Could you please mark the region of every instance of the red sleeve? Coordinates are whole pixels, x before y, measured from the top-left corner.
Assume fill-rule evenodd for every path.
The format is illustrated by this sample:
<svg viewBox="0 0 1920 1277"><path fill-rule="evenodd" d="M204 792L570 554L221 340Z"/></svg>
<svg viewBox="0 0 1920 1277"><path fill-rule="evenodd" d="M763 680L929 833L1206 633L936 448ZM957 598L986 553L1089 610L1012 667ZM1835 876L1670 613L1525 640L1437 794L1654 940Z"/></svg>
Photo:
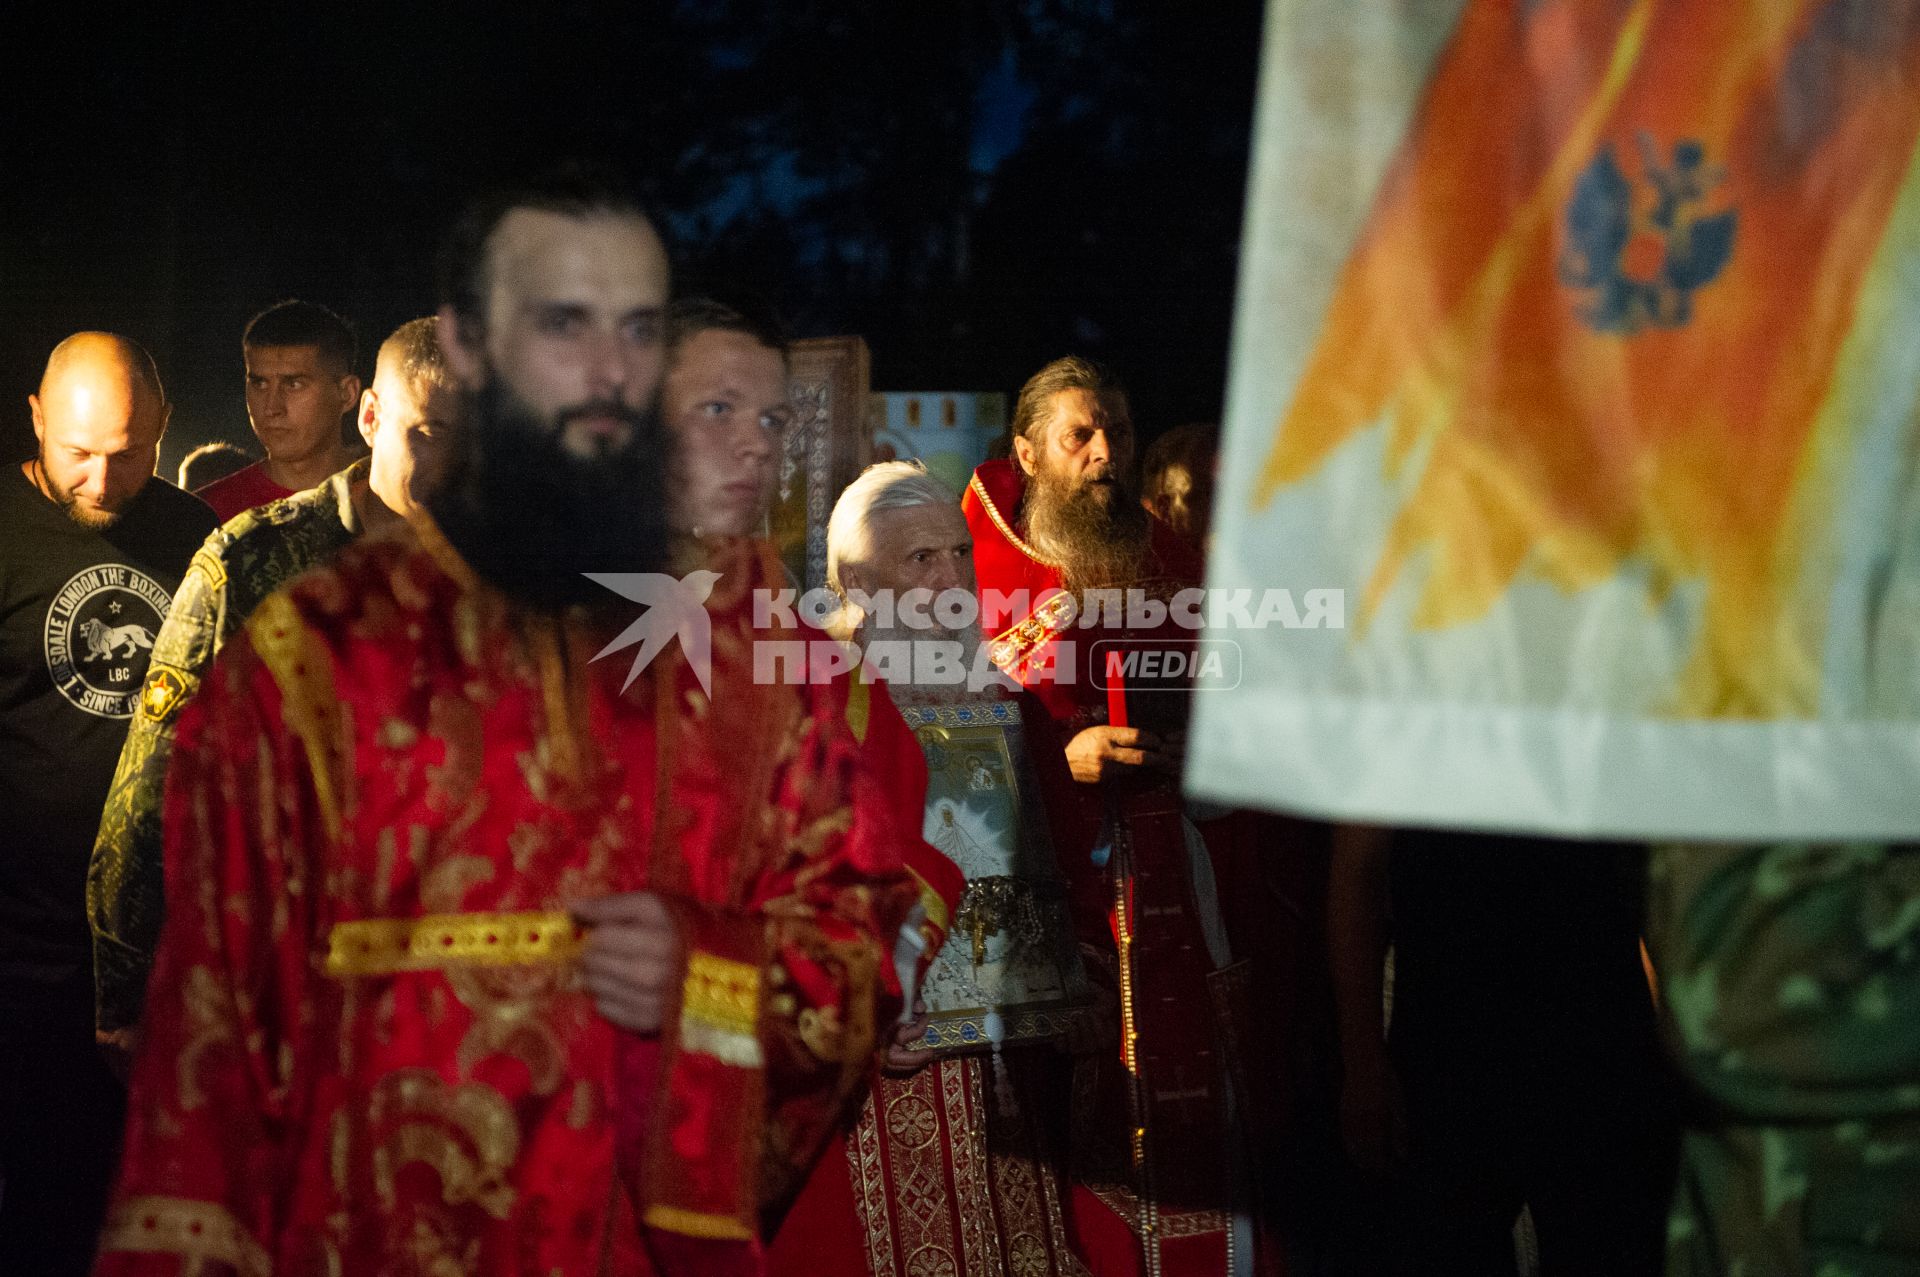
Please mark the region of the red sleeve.
<svg viewBox="0 0 1920 1277"><path fill-rule="evenodd" d="M164 802L166 912L133 1080L122 1169L96 1270L100 1274L253 1273L265 1271L292 1174L292 1116L284 1110L294 1071L310 1045L302 1040L308 984L308 901L319 885L309 872L309 854L326 846L324 804L298 736L282 728L282 693L244 631L230 642L180 724Z"/></svg>
<svg viewBox="0 0 1920 1277"><path fill-rule="evenodd" d="M891 802L896 823L905 835L903 857L919 888L919 900L924 912L923 935L927 942L923 957L923 970L944 943L951 917L965 886L964 874L949 856L925 841L922 835L928 776L923 750L882 681L867 684L869 705L862 754L867 767Z"/></svg>
<svg viewBox="0 0 1920 1277"><path fill-rule="evenodd" d="M904 755L880 760L844 719L848 699L822 696L819 715L791 772L783 806L795 814L797 831L843 821L820 855L795 859L761 883L768 979L759 1037L765 1051L768 1123L761 1201L774 1207L791 1198L825 1142L867 1081L880 1034L900 1013L900 991L891 956L915 897L902 866L921 854L919 796L924 790L924 762L914 778ZM818 808L822 790L805 779L822 771L839 776L844 804L837 813ZM889 701L878 719L891 713L898 740L919 751ZM807 848L811 838L798 835L791 845Z"/></svg>

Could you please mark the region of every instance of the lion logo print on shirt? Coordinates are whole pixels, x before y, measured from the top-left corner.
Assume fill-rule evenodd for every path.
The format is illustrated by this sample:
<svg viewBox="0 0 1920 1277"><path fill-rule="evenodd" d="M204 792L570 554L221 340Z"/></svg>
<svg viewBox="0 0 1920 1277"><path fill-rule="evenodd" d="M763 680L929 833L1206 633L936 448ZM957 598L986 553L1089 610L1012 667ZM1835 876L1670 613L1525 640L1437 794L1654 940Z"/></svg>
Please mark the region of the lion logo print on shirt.
<svg viewBox="0 0 1920 1277"><path fill-rule="evenodd" d="M130 718L142 687L153 642L172 600L169 592L141 572L121 564L104 564L77 572L57 593L47 613L44 637L45 657L52 682L71 703L88 713L107 718Z"/></svg>

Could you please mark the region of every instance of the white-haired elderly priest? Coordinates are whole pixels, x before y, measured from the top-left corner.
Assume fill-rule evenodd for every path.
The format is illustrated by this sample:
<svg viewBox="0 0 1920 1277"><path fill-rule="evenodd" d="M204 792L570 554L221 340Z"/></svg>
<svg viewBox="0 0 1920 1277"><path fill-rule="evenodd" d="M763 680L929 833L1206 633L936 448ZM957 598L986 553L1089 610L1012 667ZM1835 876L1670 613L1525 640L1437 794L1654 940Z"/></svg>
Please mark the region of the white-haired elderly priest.
<svg viewBox="0 0 1920 1277"><path fill-rule="evenodd" d="M968 877L943 948L922 958L918 1015L902 1029L843 1152L824 1156L771 1246L773 1274L852 1273L905 1277L929 1245L946 1253L960 1272L1078 1273L1086 1266L1069 1244L1068 1122L1072 1057L1061 1048L1098 1049L1103 1036L1074 938L1076 925L1105 927L1105 901L1070 888L1057 862L1044 794L1074 790L1049 718L987 663L977 617L972 541L956 495L914 462L886 462L867 469L844 491L828 522L828 579L843 603L835 633L861 650L863 678L883 681L919 740L929 765L924 837L955 860Z"/></svg>

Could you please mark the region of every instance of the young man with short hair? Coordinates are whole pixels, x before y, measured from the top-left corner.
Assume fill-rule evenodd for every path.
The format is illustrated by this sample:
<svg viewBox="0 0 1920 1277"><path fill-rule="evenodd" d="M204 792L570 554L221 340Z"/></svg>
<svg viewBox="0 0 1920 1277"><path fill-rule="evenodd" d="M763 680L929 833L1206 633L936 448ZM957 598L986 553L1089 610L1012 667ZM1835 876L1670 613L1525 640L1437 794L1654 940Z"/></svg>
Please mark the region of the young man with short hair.
<svg viewBox="0 0 1920 1277"><path fill-rule="evenodd" d="M353 462L356 453L342 433L342 418L354 409L362 389L356 372L357 344L351 327L331 309L309 302L290 298L266 309L250 320L242 339L249 421L266 454L265 459L197 491L223 522L248 509L315 486Z"/></svg>

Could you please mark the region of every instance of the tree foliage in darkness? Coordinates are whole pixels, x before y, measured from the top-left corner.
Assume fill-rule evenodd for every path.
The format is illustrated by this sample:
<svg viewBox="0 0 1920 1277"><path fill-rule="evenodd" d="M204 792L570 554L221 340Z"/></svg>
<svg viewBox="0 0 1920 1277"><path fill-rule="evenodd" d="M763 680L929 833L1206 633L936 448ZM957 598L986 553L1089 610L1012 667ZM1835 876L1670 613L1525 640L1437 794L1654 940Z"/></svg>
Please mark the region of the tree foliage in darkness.
<svg viewBox="0 0 1920 1277"><path fill-rule="evenodd" d="M1017 0L747 4L734 0L657 0L619 5L569 0L533 6L386 8L376 23L347 22L345 10L262 9L237 24L201 10L146 31L73 22L19 36L42 54L9 78L11 106L0 149L0 376L19 405L53 342L79 327L119 328L152 347L178 406L169 460L206 437L246 438L237 338L248 314L283 295L311 296L355 318L367 351L397 323L431 308L431 250L462 197L501 174L571 153L609 158L635 175L669 232L684 285L756 292L776 303L801 335L859 331L870 341L879 388L1012 390L1041 362L1070 350L1111 359L1131 383L1145 429L1217 414L1222 393L1259 37L1259 5ZM16 452L31 447L21 404Z"/></svg>

